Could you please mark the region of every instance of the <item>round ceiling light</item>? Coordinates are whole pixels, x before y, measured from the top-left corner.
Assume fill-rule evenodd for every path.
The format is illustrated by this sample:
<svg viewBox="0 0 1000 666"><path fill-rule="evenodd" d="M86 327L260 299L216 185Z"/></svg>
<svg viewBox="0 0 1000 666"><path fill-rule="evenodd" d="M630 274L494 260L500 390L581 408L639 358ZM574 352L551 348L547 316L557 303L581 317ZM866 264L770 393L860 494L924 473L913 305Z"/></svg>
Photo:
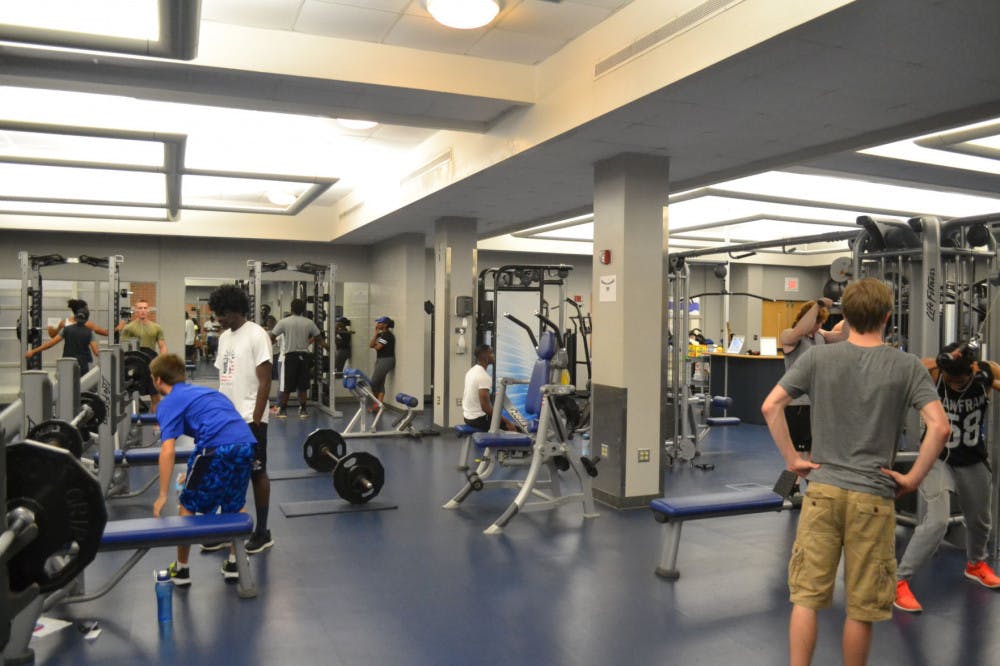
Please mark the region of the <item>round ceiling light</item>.
<svg viewBox="0 0 1000 666"><path fill-rule="evenodd" d="M426 0L426 5L429 12L439 23L448 27L459 29L472 29L484 26L491 22L497 15L500 9L499 0Z"/></svg>

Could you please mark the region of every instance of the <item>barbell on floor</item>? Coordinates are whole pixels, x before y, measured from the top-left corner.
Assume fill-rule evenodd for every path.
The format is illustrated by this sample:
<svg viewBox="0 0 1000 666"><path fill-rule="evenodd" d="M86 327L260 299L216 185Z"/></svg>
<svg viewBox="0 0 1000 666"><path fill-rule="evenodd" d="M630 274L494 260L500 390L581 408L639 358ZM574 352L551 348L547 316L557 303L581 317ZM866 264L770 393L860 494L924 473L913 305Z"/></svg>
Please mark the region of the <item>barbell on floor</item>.
<svg viewBox="0 0 1000 666"><path fill-rule="evenodd" d="M384 482L384 469L377 457L369 453L359 452L347 454L345 441L341 435L332 429L317 429L308 436L303 446L303 455L306 463L313 469L320 472L332 472L334 488L340 497L353 504L364 504L379 494Z"/></svg>

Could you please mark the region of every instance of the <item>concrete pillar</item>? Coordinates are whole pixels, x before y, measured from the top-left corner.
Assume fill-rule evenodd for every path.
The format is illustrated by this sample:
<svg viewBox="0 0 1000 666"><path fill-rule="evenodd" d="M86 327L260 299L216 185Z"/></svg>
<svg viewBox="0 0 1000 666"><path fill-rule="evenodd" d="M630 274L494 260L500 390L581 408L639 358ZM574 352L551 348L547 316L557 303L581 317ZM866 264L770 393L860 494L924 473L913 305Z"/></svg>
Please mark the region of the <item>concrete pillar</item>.
<svg viewBox="0 0 1000 666"><path fill-rule="evenodd" d="M668 193L669 159L638 154L622 154L594 165L593 354L593 408L592 455L601 455L600 474L594 481L595 498L618 508L645 506L649 500L662 495L661 453L665 436L666 409L663 394L666 373L665 278L664 266L667 238L666 206ZM608 264L602 263L604 251L611 252Z"/></svg>
<svg viewBox="0 0 1000 666"><path fill-rule="evenodd" d="M468 218L446 217L436 220L433 243L435 266L434 313L434 423L444 426L450 426L464 422L460 405L464 386L464 375L473 363L472 354L475 344L475 312L465 317L456 314L456 302L459 296L471 297L475 305L477 289L477 239L476 220Z"/></svg>
<svg viewBox="0 0 1000 666"><path fill-rule="evenodd" d="M372 253L372 270L370 300L370 319L385 315L391 317L395 323L394 333L396 338L396 366L386 384L386 398L392 400L398 391L414 396L420 401L419 409L423 407L424 367L424 318L423 303L425 299L425 239L422 234L411 233L399 235L374 247ZM375 351L366 348L374 332L374 321L352 323L357 332L356 353L367 354L374 365Z"/></svg>

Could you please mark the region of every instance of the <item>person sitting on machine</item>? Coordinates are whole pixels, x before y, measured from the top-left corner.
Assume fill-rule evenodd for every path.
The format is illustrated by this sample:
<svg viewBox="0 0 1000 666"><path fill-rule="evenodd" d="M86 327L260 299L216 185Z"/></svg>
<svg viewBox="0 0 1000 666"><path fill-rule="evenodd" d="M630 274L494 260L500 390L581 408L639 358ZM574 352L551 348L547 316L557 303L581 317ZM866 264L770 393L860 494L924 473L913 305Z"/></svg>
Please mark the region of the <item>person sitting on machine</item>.
<svg viewBox="0 0 1000 666"><path fill-rule="evenodd" d="M926 508L898 565L895 608L917 614L923 610L909 587L909 580L933 555L944 538L951 514L950 492L956 492L964 514L967 562L964 576L988 588L1000 588L1000 579L986 561L991 524L992 477L982 425L986 421L990 392L1000 389L1000 365L991 361L976 361L972 343L953 343L944 347L936 359L924 358L921 362L928 368L952 427L950 440L918 490Z"/></svg>
<svg viewBox="0 0 1000 666"><path fill-rule="evenodd" d="M67 358L76 358L80 368L81 375L89 371L92 358L96 358L99 352L97 343L93 338L93 330L87 326L89 320L89 310L85 305L76 311L74 324L62 327L60 333L38 347L28 350L24 358L30 358L34 355L52 347L65 340L62 357Z"/></svg>
<svg viewBox="0 0 1000 666"><path fill-rule="evenodd" d="M185 362L178 355L160 355L149 364L154 387L163 397L157 412L162 442L159 460L159 494L153 505L153 517L159 517L166 503L169 485L175 463L175 440L183 434L195 440L195 454L189 459L187 471L178 477L178 485L183 484L178 497L180 515L243 512L253 463L256 438L245 421L227 397L215 389L186 383ZM192 584L188 564L190 545L177 546L177 559L167 567L171 580L178 587ZM234 550L230 544L230 556L222 566L221 572L225 580L237 579L239 575Z"/></svg>
<svg viewBox="0 0 1000 666"><path fill-rule="evenodd" d="M486 344L481 344L476 348L475 353L476 364L469 369L465 376L462 402L463 418L466 424L484 432L489 430L493 413L493 407L490 391L492 387L492 378L487 369L496 361L492 347ZM503 429L515 430L512 423L501 415Z"/></svg>

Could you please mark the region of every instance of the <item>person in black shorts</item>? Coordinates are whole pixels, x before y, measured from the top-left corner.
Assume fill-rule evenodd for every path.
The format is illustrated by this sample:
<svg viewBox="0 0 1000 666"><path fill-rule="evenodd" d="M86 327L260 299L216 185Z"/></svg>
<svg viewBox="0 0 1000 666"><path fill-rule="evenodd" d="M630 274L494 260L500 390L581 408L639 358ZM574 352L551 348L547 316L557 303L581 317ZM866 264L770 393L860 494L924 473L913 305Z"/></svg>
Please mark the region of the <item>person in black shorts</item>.
<svg viewBox="0 0 1000 666"><path fill-rule="evenodd" d="M195 454L189 459L187 471L178 477L178 484L184 483L178 495L180 515L243 512L254 456L256 440L250 428L227 397L212 388L185 383L185 362L178 355L160 355L150 363L150 371L155 388L163 397L157 411L162 443L159 459L159 494L153 505L153 515L159 518L166 503L169 485L175 463L175 441L182 435L188 435L195 440ZM172 581L177 586L191 585L188 563L190 545L177 546L177 559L167 567ZM238 579L238 570L234 551L230 545L230 555L220 571L226 580Z"/></svg>
<svg viewBox="0 0 1000 666"><path fill-rule="evenodd" d="M279 321L268 331L273 342L280 335L284 336L284 361L281 366L279 381L279 407L276 418L287 418L287 406L289 395L292 389L297 391L300 418L308 418L307 402L314 357L308 346L321 341L321 332L312 319L305 316L306 304L303 299L293 299L291 303L291 315Z"/></svg>
<svg viewBox="0 0 1000 666"><path fill-rule="evenodd" d="M80 366L81 375L89 371L92 358L96 358L99 352L92 329L87 326L89 319L89 310L85 304L75 312L75 323L64 327L53 337L38 347L28 350L24 358L30 358L34 355L52 347L65 340L62 357L67 358L75 358Z"/></svg>
<svg viewBox="0 0 1000 666"><path fill-rule="evenodd" d="M371 379L372 390L378 400L382 402L385 392L385 381L388 373L394 369L396 361L395 356L395 337L391 329L394 327L394 322L389 316L382 316L376 319L375 331L370 343L370 348L375 349L377 355L375 367Z"/></svg>

